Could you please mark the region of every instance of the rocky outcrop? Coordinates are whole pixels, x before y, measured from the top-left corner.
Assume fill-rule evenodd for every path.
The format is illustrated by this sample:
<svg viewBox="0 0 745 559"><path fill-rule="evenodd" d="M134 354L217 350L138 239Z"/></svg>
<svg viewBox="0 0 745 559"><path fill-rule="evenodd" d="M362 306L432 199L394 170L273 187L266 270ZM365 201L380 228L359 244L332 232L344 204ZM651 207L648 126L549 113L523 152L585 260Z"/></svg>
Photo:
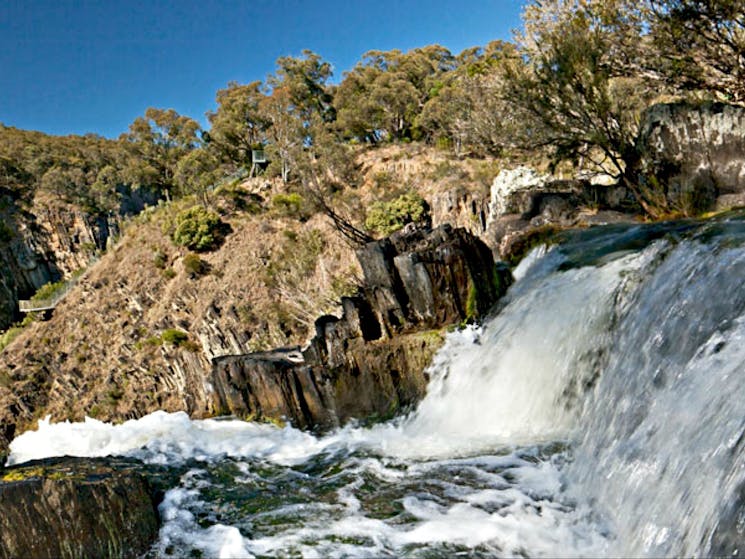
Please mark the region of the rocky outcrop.
<svg viewBox="0 0 745 559"><path fill-rule="evenodd" d="M654 190L662 189L671 208L675 210L696 211L745 205L745 108L717 103L713 103L695 106L685 103L655 105L647 111L643 120L637 144L639 160L629 171L632 179L644 187Z"/></svg>
<svg viewBox="0 0 745 559"><path fill-rule="evenodd" d="M491 200L484 240L493 248L500 258L509 259L515 245L523 242L525 236L555 228L564 228L573 226L629 220L639 209L631 192L623 185L592 181L588 179L558 179L526 167L502 171L494 180L491 191Z"/></svg>
<svg viewBox="0 0 745 559"><path fill-rule="evenodd" d="M163 492L138 469L142 466L134 461L113 458L101 459L60 458L32 462L0 471L0 558L23 557L134 557L144 555L157 538L159 526L157 507Z"/></svg>
<svg viewBox="0 0 745 559"><path fill-rule="evenodd" d="M446 224L465 229L475 236L481 236L486 230L489 211L489 199L478 192L456 187L447 191L433 194L430 201L430 213L433 227Z"/></svg>
<svg viewBox="0 0 745 559"><path fill-rule="evenodd" d="M240 416L262 419L289 419L296 426L321 429L339 425L353 418L361 419L386 417L417 402L424 394L427 383L425 368L442 341L441 327L484 316L504 293L511 282L511 274L505 267L495 266L490 250L480 241L462 229L442 226L433 230L409 228L386 239L368 244L357 253L366 281L358 296L344 298L342 317L326 316L317 319L315 336L307 348L219 358L214 361L212 380L218 410Z"/></svg>

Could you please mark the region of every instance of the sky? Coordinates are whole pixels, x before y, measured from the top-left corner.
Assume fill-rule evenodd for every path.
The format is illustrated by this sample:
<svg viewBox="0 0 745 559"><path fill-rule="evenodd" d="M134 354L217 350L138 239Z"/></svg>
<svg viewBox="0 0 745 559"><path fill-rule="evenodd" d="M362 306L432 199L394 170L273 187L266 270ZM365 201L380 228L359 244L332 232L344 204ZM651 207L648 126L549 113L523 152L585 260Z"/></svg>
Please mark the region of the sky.
<svg viewBox="0 0 745 559"><path fill-rule="evenodd" d="M274 70L277 57L301 54L303 49L311 49L333 65L335 82L369 50L408 49L438 43L455 54L471 46L484 45L494 39L510 39L512 29L519 27L523 0L273 0L0 0L0 124L59 135L93 133L113 138L126 131L130 123L148 107L171 108L208 126L204 113L215 109L215 93L232 81L244 83L263 79Z"/></svg>

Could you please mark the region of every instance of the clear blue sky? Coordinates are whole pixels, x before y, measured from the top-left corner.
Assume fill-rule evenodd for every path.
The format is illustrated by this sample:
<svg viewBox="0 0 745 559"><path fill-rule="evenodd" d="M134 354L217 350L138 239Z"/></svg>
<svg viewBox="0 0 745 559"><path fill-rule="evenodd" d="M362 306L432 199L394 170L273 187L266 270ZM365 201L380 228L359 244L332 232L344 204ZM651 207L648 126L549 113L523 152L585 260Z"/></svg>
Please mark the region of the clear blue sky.
<svg viewBox="0 0 745 559"><path fill-rule="evenodd" d="M457 53L470 46L483 45L496 38L509 39L511 29L518 27L523 0L446 1L442 0L273 0L109 0L0 0L0 123L57 134L93 132L115 138L148 107L172 108L205 124L204 112L215 108L215 92L232 80L245 83L267 77L279 56L298 55L305 47L314 51L333 64L336 81L368 50L408 49L438 43Z"/></svg>

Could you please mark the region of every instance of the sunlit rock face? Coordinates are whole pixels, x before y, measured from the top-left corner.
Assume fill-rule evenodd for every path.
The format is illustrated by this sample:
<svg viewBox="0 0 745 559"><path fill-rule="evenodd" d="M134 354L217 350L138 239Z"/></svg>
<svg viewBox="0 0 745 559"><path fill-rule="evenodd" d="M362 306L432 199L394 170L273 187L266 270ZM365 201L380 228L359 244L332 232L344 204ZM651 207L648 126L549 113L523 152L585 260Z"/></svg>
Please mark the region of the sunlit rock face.
<svg viewBox="0 0 745 559"><path fill-rule="evenodd" d="M643 120L637 146L640 159L631 170L631 175L642 187L663 188L671 207L688 207L698 210L739 206L745 204L745 108L718 103L695 106L683 103L657 105L648 110Z"/></svg>

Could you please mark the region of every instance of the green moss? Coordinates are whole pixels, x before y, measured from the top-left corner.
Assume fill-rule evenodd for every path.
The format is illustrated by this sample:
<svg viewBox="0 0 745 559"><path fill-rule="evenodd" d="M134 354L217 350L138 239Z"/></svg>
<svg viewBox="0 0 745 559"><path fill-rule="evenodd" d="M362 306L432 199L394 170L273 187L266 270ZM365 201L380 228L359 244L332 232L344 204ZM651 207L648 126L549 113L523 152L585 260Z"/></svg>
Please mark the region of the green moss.
<svg viewBox="0 0 745 559"><path fill-rule="evenodd" d="M553 225L546 225L530 230L516 239L508 249L508 253L505 258L509 265L514 267L535 247L544 244L553 244L557 235L562 230L558 227Z"/></svg>
<svg viewBox="0 0 745 559"><path fill-rule="evenodd" d="M466 303L466 317L469 321L473 320L479 316L478 301L478 291L476 287L475 283L471 282L468 293Z"/></svg>

